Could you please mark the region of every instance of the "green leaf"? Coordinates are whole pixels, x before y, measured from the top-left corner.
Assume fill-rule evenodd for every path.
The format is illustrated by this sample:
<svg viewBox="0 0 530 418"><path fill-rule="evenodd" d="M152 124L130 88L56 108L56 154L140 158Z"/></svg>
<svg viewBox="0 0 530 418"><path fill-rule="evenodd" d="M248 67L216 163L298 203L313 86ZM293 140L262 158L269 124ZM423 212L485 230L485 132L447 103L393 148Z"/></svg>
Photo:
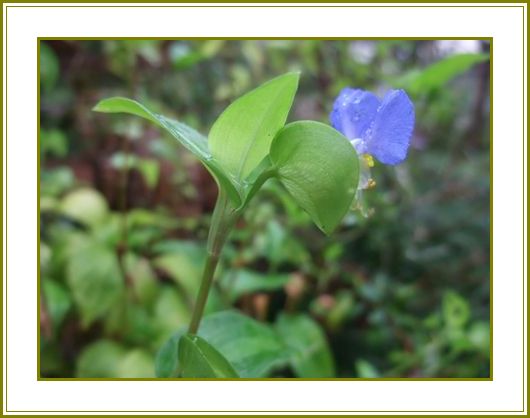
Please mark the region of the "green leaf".
<svg viewBox="0 0 530 418"><path fill-rule="evenodd" d="M161 289L155 305L153 314L155 323L163 337L166 338L174 332L174 330L188 324L191 316L190 309L181 293L177 291L174 287L168 286L163 286Z"/></svg>
<svg viewBox="0 0 530 418"><path fill-rule="evenodd" d="M170 58L175 68L180 70L190 68L202 61L214 57L221 49L226 41L222 40L208 40L210 41L205 41L193 49L188 46L180 42L176 42L171 45L169 51Z"/></svg>
<svg viewBox="0 0 530 418"><path fill-rule="evenodd" d="M94 111L108 113L126 113L138 116L147 119L168 132L201 161L210 172L217 182L219 187L223 188L227 193L236 206L240 204L241 199L237 190L217 161L213 159L208 147L208 142L206 138L198 132L190 127L180 122L175 121L153 112L134 100L120 97L115 97L100 101L93 109Z"/></svg>
<svg viewBox="0 0 530 418"><path fill-rule="evenodd" d="M70 309L72 303L69 294L62 284L45 277L42 280L42 290L44 297L45 306L52 320L54 334L56 333L66 315Z"/></svg>
<svg viewBox="0 0 530 418"><path fill-rule="evenodd" d="M201 323L198 334L207 340L229 361L240 376L246 378L255 378L266 377L271 371L286 365L288 361L288 351L275 331L269 325L262 323L235 311L224 311L205 316Z"/></svg>
<svg viewBox="0 0 530 418"><path fill-rule="evenodd" d="M182 328L165 343L158 352L155 361L155 372L157 377L164 378L176 377L176 373L179 367L179 362L178 355L180 338L185 334L185 328Z"/></svg>
<svg viewBox="0 0 530 418"><path fill-rule="evenodd" d="M124 288L123 281L115 254L111 250L96 244L89 244L75 252L68 261L66 273L67 282L72 292L73 298L80 311L83 326L87 327L95 320L105 315L121 297Z"/></svg>
<svg viewBox="0 0 530 418"><path fill-rule="evenodd" d="M126 169L129 170L136 169L141 173L146 184L151 189L155 187L159 181L160 169L159 162L155 159L139 157L135 155L131 155L121 152L115 152L111 158L111 165L118 170L122 170Z"/></svg>
<svg viewBox="0 0 530 418"><path fill-rule="evenodd" d="M102 223L102 222L107 216L109 211L107 202L102 194L95 190L90 188L80 188L69 193L63 198L59 206L59 211L64 215L89 226L94 227Z"/></svg>
<svg viewBox="0 0 530 418"><path fill-rule="evenodd" d="M319 228L327 234L331 233L338 225L351 206L357 188L359 176L359 161L355 151L350 142L336 130L322 123L307 121L302 121L286 125L278 134L273 141L270 152L270 158L277 172L278 178L290 193L296 202L308 213Z"/></svg>
<svg viewBox="0 0 530 418"><path fill-rule="evenodd" d="M43 42L39 42L40 54L40 79L43 89L50 91L54 87L60 75L60 67L58 58L54 50L47 43Z"/></svg>
<svg viewBox="0 0 530 418"><path fill-rule="evenodd" d="M99 340L85 348L77 360L77 377L86 378L105 378L116 377L117 369L119 364L126 352L122 346L112 341L106 340Z"/></svg>
<svg viewBox="0 0 530 418"><path fill-rule="evenodd" d="M406 75L395 83L396 84L407 89L412 94L426 93L432 90L438 89L457 76L467 71L475 64L489 60L489 54L479 53L454 54L431 65L420 71L417 70Z"/></svg>
<svg viewBox="0 0 530 418"><path fill-rule="evenodd" d="M209 135L208 142L213 156L226 171L240 184L267 155L272 141L277 132L284 126L297 89L299 77L299 73L288 73L267 82L236 100L226 108L213 125Z"/></svg>
<svg viewBox="0 0 530 418"><path fill-rule="evenodd" d="M466 325L470 318L470 310L469 303L459 294L453 291L447 291L444 295L442 303L444 320L448 326L453 329L461 329Z"/></svg>
<svg viewBox="0 0 530 418"><path fill-rule="evenodd" d="M281 288L289 281L290 275L288 274L263 274L248 270L241 269L236 271L231 271L222 276L220 283L229 295L230 299L233 301L237 300L240 296L260 291L273 291Z"/></svg>
<svg viewBox="0 0 530 418"><path fill-rule="evenodd" d="M223 355L204 339L196 335L187 334L180 338L178 351L182 377L187 378L235 378L239 377L235 370L229 362Z"/></svg>
<svg viewBox="0 0 530 418"><path fill-rule="evenodd" d="M277 329L290 351L290 361L297 376L303 378L330 378L335 376L335 368L332 355L323 331L317 323L307 315L290 315L282 314L279 318L276 324Z"/></svg>
<svg viewBox="0 0 530 418"><path fill-rule="evenodd" d="M287 365L289 358L289 353L280 338L270 326L252 319L235 311L225 311L205 316L200 326L199 335L215 347L232 365L240 377L253 378L265 377L273 370ZM180 337L185 333L185 329L181 328L162 346L157 355L155 368L157 377L172 377L179 367L178 350Z"/></svg>
<svg viewBox="0 0 530 418"><path fill-rule="evenodd" d="M363 378L379 378L380 374L376 368L369 362L363 359L359 359L355 362L355 366L357 373L358 377Z"/></svg>
<svg viewBox="0 0 530 418"><path fill-rule="evenodd" d="M179 241L172 240L160 243L155 246L155 252L160 251L164 253L153 260L153 265L158 268L163 270L168 273L170 277L186 291L186 295L190 298L195 298L199 287L203 268L206 257L206 252L204 247L200 246L193 242Z"/></svg>
<svg viewBox="0 0 530 418"><path fill-rule="evenodd" d="M68 150L68 139L66 135L62 130L56 129L40 129L40 144L41 158L47 155L51 155L56 157L63 158L67 156Z"/></svg>
<svg viewBox="0 0 530 418"><path fill-rule="evenodd" d="M159 291L159 284L155 272L147 259L138 256L131 252L124 257L125 269L131 281L132 288L138 303L148 306L152 306L157 299Z"/></svg>
<svg viewBox="0 0 530 418"><path fill-rule="evenodd" d="M115 378L150 378L154 377L153 362L153 355L142 349L135 349L126 353L120 360L117 365Z"/></svg>

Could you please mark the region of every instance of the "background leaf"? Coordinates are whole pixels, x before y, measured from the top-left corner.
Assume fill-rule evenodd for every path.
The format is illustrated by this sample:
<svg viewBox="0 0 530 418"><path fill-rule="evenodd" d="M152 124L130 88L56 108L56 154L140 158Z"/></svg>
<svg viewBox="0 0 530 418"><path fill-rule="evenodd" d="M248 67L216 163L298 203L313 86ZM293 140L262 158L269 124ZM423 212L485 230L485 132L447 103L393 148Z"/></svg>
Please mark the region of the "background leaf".
<svg viewBox="0 0 530 418"><path fill-rule="evenodd" d="M118 364L116 372L116 376L120 378L151 378L155 377L153 365L154 359L152 354L142 349L135 349L128 352L123 356L121 358Z"/></svg>
<svg viewBox="0 0 530 418"><path fill-rule="evenodd" d="M108 206L104 197L98 192L92 189L86 188L81 188L71 192L64 197L60 203L59 210L62 214L72 219L88 226L93 227L102 222L108 214Z"/></svg>
<svg viewBox="0 0 530 418"><path fill-rule="evenodd" d="M233 302L243 295L260 291L271 291L280 289L289 281L290 275L288 274L273 274L275 273L263 274L249 270L241 269L240 270L227 272L221 277L220 284Z"/></svg>
<svg viewBox="0 0 530 418"><path fill-rule="evenodd" d="M154 247L157 252L162 253L152 261L154 265L168 273L171 278L182 288L185 290L187 297L191 299L195 298L199 287L203 268L206 257L206 251L203 244L199 244L192 241L181 241L171 240Z"/></svg>
<svg viewBox="0 0 530 418"><path fill-rule="evenodd" d="M109 340L100 340L88 346L87 346L78 359L77 368L77 377L88 378L95 378L116 377L118 366L126 351L124 347L117 343Z"/></svg>
<svg viewBox="0 0 530 418"><path fill-rule="evenodd" d="M178 348L180 365L182 372L182 377L187 378L235 378L239 377L234 369L227 359L216 349L204 339L196 335L187 334L180 338Z"/></svg>
<svg viewBox="0 0 530 418"><path fill-rule="evenodd" d="M60 75L60 68L59 61L53 49L45 43L40 42L40 71L41 83L45 90L50 90L53 88L57 81Z"/></svg>
<svg viewBox="0 0 530 418"><path fill-rule="evenodd" d="M52 321L54 332L58 329L66 315L71 307L71 301L70 296L63 284L59 283L48 278L44 277L42 280L42 289L45 303Z"/></svg>
<svg viewBox="0 0 530 418"><path fill-rule="evenodd" d="M271 146L270 158L277 170L279 179L299 205L307 211L318 227L328 235L335 229L349 209L354 198L359 176L359 165L358 158L353 147L348 140L337 131L330 127L318 122L303 121L289 124L278 133Z"/></svg>
<svg viewBox="0 0 530 418"><path fill-rule="evenodd" d="M299 73L288 73L267 82L236 100L221 114L212 127L208 139L212 155L231 176L241 183L263 159L267 155L272 141L275 135L284 125L291 107L298 84Z"/></svg>
<svg viewBox="0 0 530 418"><path fill-rule="evenodd" d="M75 302L79 309L82 317L82 322L85 327L104 315L110 310L122 294L124 286L123 281L115 254L108 249L97 244L91 244L75 252L68 261L67 272L67 280Z"/></svg>
<svg viewBox="0 0 530 418"><path fill-rule="evenodd" d="M422 70L414 70L397 80L395 84L407 89L410 93L415 95L420 94L426 94L431 91L440 88L453 78L469 70L474 64L489 60L489 54L477 53L467 53L465 54L459 54L450 56L431 65Z"/></svg>
<svg viewBox="0 0 530 418"><path fill-rule="evenodd" d="M319 325L307 315L300 314L296 315L283 314L277 319L276 328L290 351L290 362L297 376L303 378L330 378L335 376L335 368L332 355L326 339L326 337Z"/></svg>

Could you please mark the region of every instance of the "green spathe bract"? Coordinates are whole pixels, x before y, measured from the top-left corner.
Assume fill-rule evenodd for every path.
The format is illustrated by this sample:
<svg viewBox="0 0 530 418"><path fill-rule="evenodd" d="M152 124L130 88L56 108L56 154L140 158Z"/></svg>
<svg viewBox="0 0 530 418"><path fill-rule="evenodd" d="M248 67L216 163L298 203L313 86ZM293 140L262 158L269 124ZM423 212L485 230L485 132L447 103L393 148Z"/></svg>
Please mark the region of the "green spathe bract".
<svg viewBox="0 0 530 418"><path fill-rule="evenodd" d="M344 136L334 129L321 123L308 121L291 123L281 130L274 140L270 153L270 157L276 170L277 176L296 201L312 218L315 223L328 235L335 229L349 209L354 198L358 182L359 169L357 156L350 142Z"/></svg>
<svg viewBox="0 0 530 418"><path fill-rule="evenodd" d="M134 100L119 97L103 100L94 107L94 111L110 113L127 113L142 117L163 128L199 159L215 179L219 188L219 193L211 224L207 246L207 256L195 307L187 334L178 341L178 362L176 358L177 341L173 342L173 349L166 352L159 360L167 358L168 362L157 364L158 375L169 377L175 370L185 377L238 377L227 357L234 362L246 377L269 372L268 365L259 370L246 361L244 369L226 348L210 345L215 339L209 342L197 336L200 323L221 250L233 226L252 198L269 178L277 178L324 233L330 234L339 224L351 205L358 185L359 165L355 150L344 136L329 126L317 122L301 121L285 125L298 85L299 73L287 73L264 84L231 103L213 125L208 139L189 126L153 112Z"/></svg>

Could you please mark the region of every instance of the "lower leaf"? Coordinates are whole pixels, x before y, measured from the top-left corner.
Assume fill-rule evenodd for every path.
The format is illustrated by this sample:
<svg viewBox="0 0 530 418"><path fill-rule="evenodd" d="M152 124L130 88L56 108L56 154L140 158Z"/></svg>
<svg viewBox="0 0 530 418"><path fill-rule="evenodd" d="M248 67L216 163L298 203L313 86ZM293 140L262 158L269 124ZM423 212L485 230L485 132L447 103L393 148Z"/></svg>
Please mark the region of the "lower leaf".
<svg viewBox="0 0 530 418"><path fill-rule="evenodd" d="M238 378L238 375L232 366L225 357L204 339L196 335L186 334L179 340L178 349L182 378Z"/></svg>

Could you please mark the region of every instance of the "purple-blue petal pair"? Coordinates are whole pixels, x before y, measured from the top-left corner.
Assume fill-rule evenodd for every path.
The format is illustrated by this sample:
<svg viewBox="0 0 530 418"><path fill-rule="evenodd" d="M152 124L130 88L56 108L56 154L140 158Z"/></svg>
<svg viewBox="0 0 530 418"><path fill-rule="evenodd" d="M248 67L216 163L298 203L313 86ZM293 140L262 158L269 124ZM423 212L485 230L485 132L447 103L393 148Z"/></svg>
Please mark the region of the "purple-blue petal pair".
<svg viewBox="0 0 530 418"><path fill-rule="evenodd" d="M348 138L352 143L358 154L370 154L384 164L395 165L400 163L406 158L411 139L415 117L414 106L406 93L402 90L389 90L382 100L371 93L360 89L344 88L335 101L330 117L332 126Z"/></svg>

